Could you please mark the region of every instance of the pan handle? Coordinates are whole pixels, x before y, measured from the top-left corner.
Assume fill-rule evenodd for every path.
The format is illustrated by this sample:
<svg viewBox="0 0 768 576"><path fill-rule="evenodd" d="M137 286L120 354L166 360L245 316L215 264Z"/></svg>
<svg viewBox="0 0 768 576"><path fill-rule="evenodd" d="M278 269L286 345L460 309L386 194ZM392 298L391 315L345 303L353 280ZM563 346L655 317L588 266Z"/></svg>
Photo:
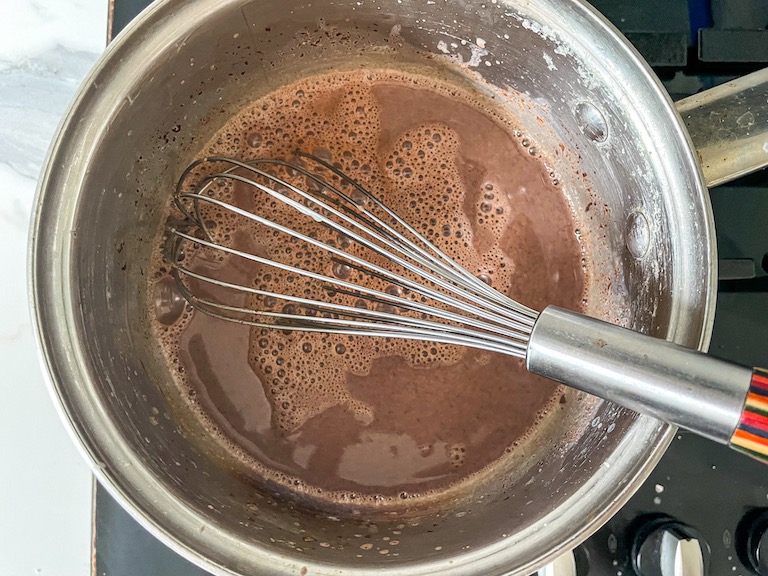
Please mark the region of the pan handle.
<svg viewBox="0 0 768 576"><path fill-rule="evenodd" d="M758 71L678 101L676 106L687 128L696 150L707 187L713 187L768 166L768 67Z"/></svg>
<svg viewBox="0 0 768 576"><path fill-rule="evenodd" d="M526 360L528 370L691 431L768 463L768 373L730 363L691 349L553 306L549 306L540 313L530 336Z"/></svg>

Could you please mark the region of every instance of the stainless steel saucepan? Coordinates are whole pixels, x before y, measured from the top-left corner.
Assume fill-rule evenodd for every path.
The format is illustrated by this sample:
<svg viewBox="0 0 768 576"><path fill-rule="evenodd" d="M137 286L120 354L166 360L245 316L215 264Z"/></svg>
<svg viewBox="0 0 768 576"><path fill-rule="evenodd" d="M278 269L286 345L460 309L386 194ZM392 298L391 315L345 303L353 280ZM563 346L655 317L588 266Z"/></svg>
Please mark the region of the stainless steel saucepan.
<svg viewBox="0 0 768 576"><path fill-rule="evenodd" d="M675 432L671 427L606 402L587 399L568 426L532 445L528 453L463 496L421 515L333 516L300 508L290 498L253 480L186 413L150 331L146 290L149 260L176 177L233 110L279 86L310 74L362 63L433 71L486 90L489 84L507 93L503 100L563 178L563 186L584 225L602 232L592 254L594 287L602 296L591 301L588 313L694 348L707 349L714 315L717 272L714 227L706 188L768 164L767 71L673 104L653 73L621 35L589 6L576 0L417 1L367 0L166 0L153 4L112 43L81 89L54 141L40 185L32 226L30 273L37 333L57 406L101 482L149 530L186 557L216 574L415 575L528 574L586 538L622 506L655 465Z"/></svg>

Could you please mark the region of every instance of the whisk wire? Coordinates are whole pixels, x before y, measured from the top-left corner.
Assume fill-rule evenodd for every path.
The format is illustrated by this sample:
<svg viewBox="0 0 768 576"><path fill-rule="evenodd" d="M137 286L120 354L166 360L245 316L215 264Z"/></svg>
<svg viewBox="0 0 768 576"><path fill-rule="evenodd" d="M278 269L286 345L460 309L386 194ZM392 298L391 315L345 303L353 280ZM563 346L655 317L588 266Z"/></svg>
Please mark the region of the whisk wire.
<svg viewBox="0 0 768 576"><path fill-rule="evenodd" d="M468 314L507 325L514 329L525 330L526 326L516 317L505 316L506 309L490 304L487 308L476 306L477 296L468 296L470 303L409 279L403 276L290 228L215 198L182 193L182 197L192 196L198 201L204 201L231 211L250 220L298 239L344 259L365 271L371 271L391 282L423 295L459 309ZM348 285L360 290L361 286L344 282L340 280L288 265L277 266L275 261L216 244L212 242L203 243L198 240L202 244L259 263L279 268L305 277ZM394 254L388 253L375 244L352 231L348 231L348 236L378 254L388 258L404 268L415 273L421 273L425 278L446 290L456 290L454 285L430 273L421 270L406 260ZM275 197L298 211L339 232L341 228L326 217L279 193L275 193ZM444 313L441 309L431 308L429 314ZM254 182L260 189L266 187ZM467 322L462 315L461 320ZM312 215L305 214L312 211Z"/></svg>
<svg viewBox="0 0 768 576"><path fill-rule="evenodd" d="M374 310L366 310L364 314L354 307L337 304L321 303L324 309L334 309L345 313L349 318L339 318L330 316L310 317L295 314L262 310L256 311L238 306L225 304L195 296L185 286L182 290L183 296L209 315L251 326L292 331L299 329L305 331L351 335L390 337L405 337L411 339L427 339L438 342L468 346L473 342L482 341L486 343L486 349L497 351L524 358L526 343L500 337L495 337L490 334L417 318L406 317ZM278 296L288 301L304 305L319 312L320 308L315 308L317 301L286 295L280 295L235 284L217 281L218 285L253 293ZM218 310L247 314L254 314L258 316L291 321L287 324L261 322L223 315ZM396 323L371 324L370 317ZM206 281L211 279L191 272L190 276ZM369 318L366 320L354 320L354 318Z"/></svg>
<svg viewBox="0 0 768 576"><path fill-rule="evenodd" d="M385 301L400 308L428 315L441 317L447 320L506 336L506 337L527 342L527 334L521 332L524 327L520 326L516 332L514 323L504 326L469 317L385 292L282 263L195 237L175 229L175 235L186 240L258 263L273 267L283 271L310 278L328 284L335 284L334 289L339 290L338 286L348 289L350 294L368 296ZM200 274L178 264L173 264L174 269L190 277L225 288L234 289L256 295L276 297L288 301L298 301L322 308L353 310L360 312L359 308L348 307L335 303L301 298L289 295L273 293L250 287L227 282ZM407 317L391 314L388 318L400 323ZM186 299L198 299L185 286ZM244 309L239 312L247 311L254 314L263 315L261 310ZM373 313L377 311L369 310L366 312ZM304 315L296 317L305 319Z"/></svg>
<svg viewBox="0 0 768 576"><path fill-rule="evenodd" d="M170 261L173 275L183 296L196 308L212 316L256 327L431 341L468 346L524 357L531 328L538 313L495 290L451 258L371 193L330 163L308 154L297 153L298 163L275 159L258 159L246 162L224 157L211 157L195 161L183 173L175 189L174 204L187 220L168 226L171 238ZM203 215L203 203L230 212L328 253L332 262L399 287L398 293L392 293L291 265L218 243ZM224 280L195 271L184 265L182 245L186 242L319 282L328 296L339 294L375 304L363 307L269 291ZM292 210L415 276L417 281L342 248L213 196L212 191L222 178L258 190ZM280 311L248 307L196 295L187 283L189 279L217 286L237 293L291 303L304 309L305 315L286 308ZM196 170L203 172L207 162L213 167L193 185L192 192L184 192L185 183ZM306 191L276 174L282 168L291 177L302 175L308 183ZM329 170L339 182L338 186L321 177L322 170ZM305 160L309 160L321 167L315 172L307 170ZM193 235L185 230L195 226L199 232ZM342 188L350 185L354 191L348 195ZM400 296L400 289L405 289L412 297ZM215 170L222 163L227 168ZM426 303L430 299L440 306Z"/></svg>
<svg viewBox="0 0 768 576"><path fill-rule="evenodd" d="M535 318L536 312L494 290L449 257L377 198L341 171L323 160L307 154L297 153L299 157L311 159L326 168L350 184L438 256L440 261L368 210L364 203L358 202L315 174L298 165L275 159L257 159L248 163L224 157L211 157L206 160L213 162L227 162L233 164L232 169L205 177L200 184L211 182L220 177L227 177L255 187L300 212L316 220L318 213L289 198L280 192L232 172L236 168L241 168L269 180L282 187L289 190L310 201L391 249L419 262L421 269L400 259L397 263L410 271L424 276L424 268L447 277L449 281L463 288L475 296L481 296L502 304L498 307L491 307L498 313L508 317L511 311L521 314L515 319L532 327L531 317ZM320 194L312 195L275 175L254 167L265 164L277 165L299 173L315 182L321 190L330 190L354 209L350 211L354 219L324 204L329 198ZM366 241L364 246L391 259L391 254L375 244ZM321 220L341 234L349 235L347 230L328 218ZM454 289L436 276L430 275L427 279L447 289ZM355 219L362 219L362 215L368 217L361 223ZM199 186L198 196L206 186ZM363 240L358 236L354 236L359 241Z"/></svg>

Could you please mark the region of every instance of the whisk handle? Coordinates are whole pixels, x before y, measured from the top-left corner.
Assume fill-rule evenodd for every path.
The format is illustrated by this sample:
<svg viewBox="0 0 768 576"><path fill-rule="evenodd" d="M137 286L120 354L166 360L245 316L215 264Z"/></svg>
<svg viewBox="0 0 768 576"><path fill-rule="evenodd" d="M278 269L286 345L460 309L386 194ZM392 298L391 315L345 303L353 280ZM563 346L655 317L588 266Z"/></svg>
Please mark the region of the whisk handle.
<svg viewBox="0 0 768 576"><path fill-rule="evenodd" d="M684 347L557 307L549 306L539 316L531 333L526 360L528 370L688 430L739 450L768 463L768 373L730 363Z"/></svg>

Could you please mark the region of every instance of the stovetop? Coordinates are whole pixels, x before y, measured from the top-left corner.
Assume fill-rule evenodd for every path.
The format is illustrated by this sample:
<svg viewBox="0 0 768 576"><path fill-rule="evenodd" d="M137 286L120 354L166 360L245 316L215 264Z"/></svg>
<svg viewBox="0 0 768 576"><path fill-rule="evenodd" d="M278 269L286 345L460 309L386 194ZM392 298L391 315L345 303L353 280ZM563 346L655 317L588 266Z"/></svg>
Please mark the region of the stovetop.
<svg viewBox="0 0 768 576"><path fill-rule="evenodd" d="M679 433L655 470L634 496L604 527L574 551L576 576L662 576L703 574L713 576L756 574L747 544L753 538L756 546L768 521L768 476L766 467L722 446L683 431ZM592 0L592 4L619 28L651 64L675 100L768 65L768 0ZM720 262L720 282L715 324L710 354L747 365L768 366L768 192L768 173L767 169L710 191L715 216ZM132 576L139 574L186 576L204 576L208 573L185 561L140 527L101 487L97 487L94 517L94 576ZM110 39L150 2L146 0L110 0ZM703 561L704 570L664 572L658 565L661 547L669 546L686 558L687 566ZM649 573L638 575L636 561L642 555L641 569Z"/></svg>

